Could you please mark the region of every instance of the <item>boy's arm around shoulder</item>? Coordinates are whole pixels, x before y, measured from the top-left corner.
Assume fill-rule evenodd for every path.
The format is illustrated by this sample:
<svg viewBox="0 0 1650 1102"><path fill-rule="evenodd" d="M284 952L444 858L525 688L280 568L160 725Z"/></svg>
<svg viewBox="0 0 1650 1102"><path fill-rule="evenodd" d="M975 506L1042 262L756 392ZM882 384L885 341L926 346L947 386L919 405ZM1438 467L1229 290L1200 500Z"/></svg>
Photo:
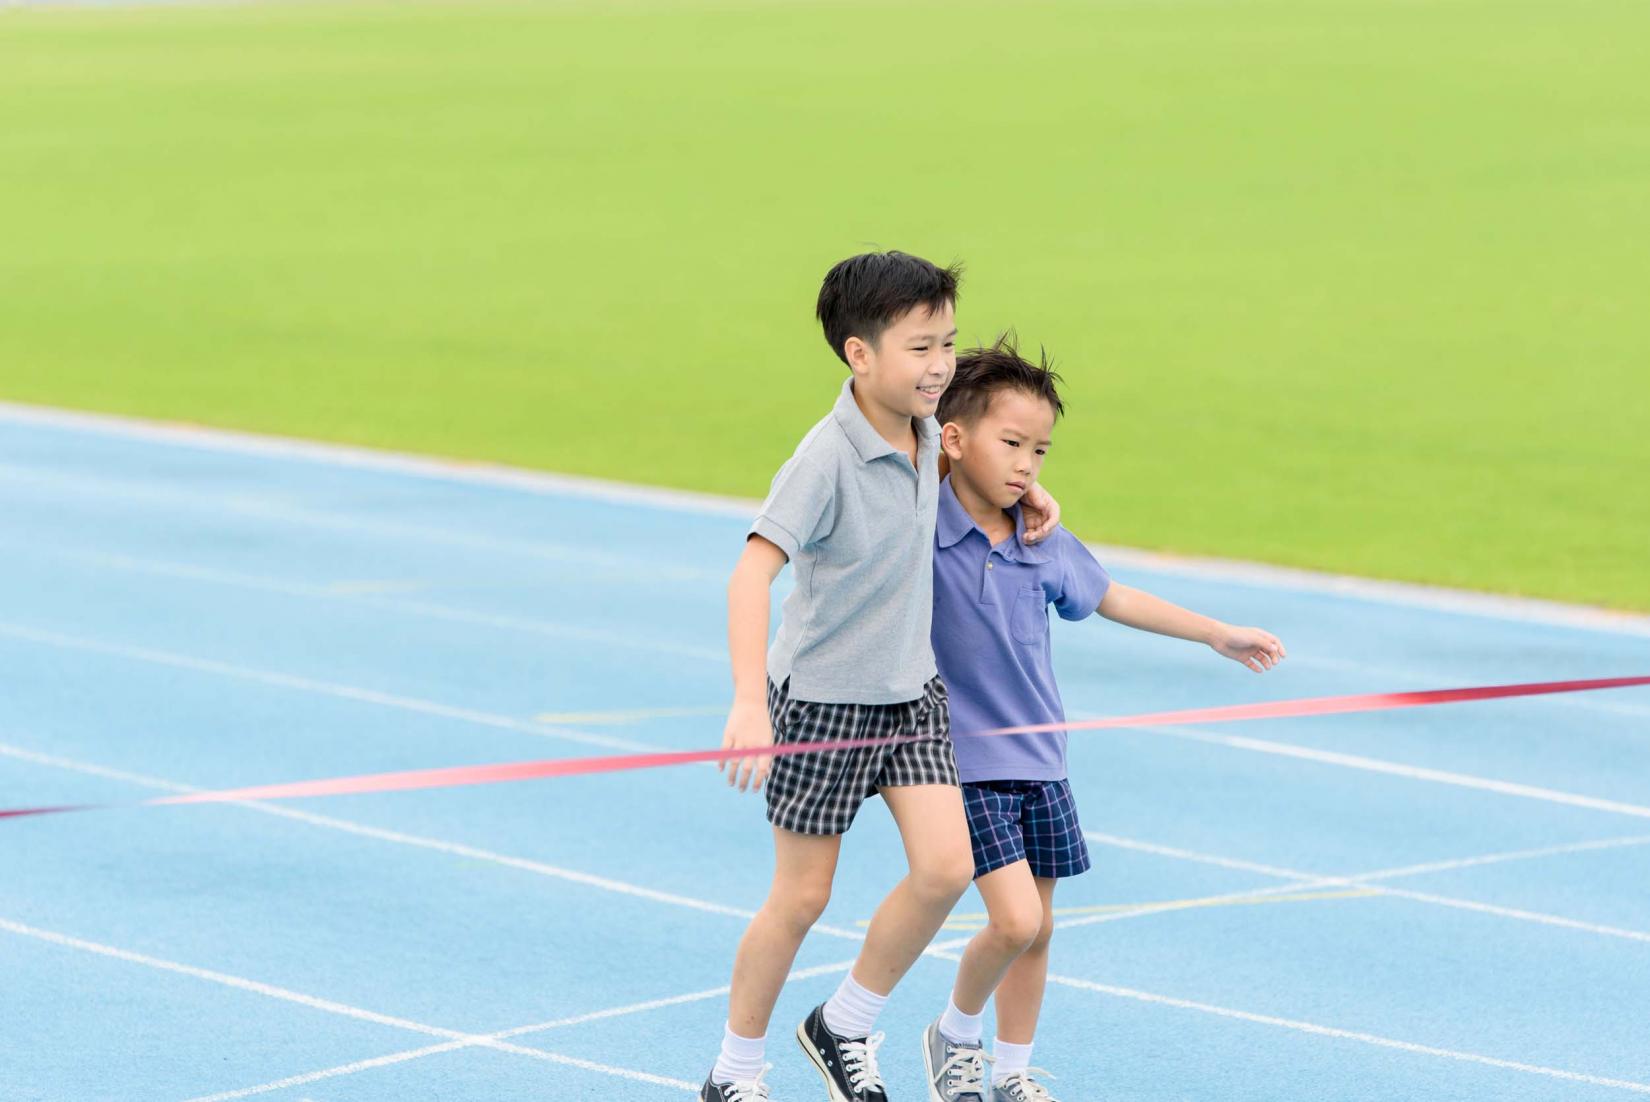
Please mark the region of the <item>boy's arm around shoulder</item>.
<svg viewBox="0 0 1650 1102"><path fill-rule="evenodd" d="M1180 607L1139 589L1113 582L1096 610L1106 618L1129 627L1206 644L1223 656L1239 662L1257 673L1270 669L1287 655L1280 640L1269 632L1254 627L1235 627Z"/></svg>
<svg viewBox="0 0 1650 1102"><path fill-rule="evenodd" d="M771 611L771 585L788 560L785 552L777 544L758 534L749 535L728 587L728 641L734 684L734 697L721 746L737 749L770 747L774 741L766 705L766 650ZM772 765L772 756L724 760L718 765L726 774L730 785L759 791Z"/></svg>

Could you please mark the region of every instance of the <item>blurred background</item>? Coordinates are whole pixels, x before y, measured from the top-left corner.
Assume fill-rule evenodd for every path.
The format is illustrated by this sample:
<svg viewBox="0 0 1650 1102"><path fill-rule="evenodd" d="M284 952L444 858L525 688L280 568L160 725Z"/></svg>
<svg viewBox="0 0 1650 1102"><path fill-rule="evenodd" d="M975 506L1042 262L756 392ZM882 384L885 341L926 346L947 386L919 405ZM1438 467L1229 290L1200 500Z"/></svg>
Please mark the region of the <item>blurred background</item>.
<svg viewBox="0 0 1650 1102"><path fill-rule="evenodd" d="M1119 0L1101 3L480 3L0 4L0 398L301 436L753 497L830 402L842 376L810 314L820 275L842 255L891 246L968 266L958 323L970 343L1012 326L1059 361L1069 408L1044 477L1077 534L1096 541L1650 610L1650 85L1644 67L1650 8L1636 0Z"/></svg>

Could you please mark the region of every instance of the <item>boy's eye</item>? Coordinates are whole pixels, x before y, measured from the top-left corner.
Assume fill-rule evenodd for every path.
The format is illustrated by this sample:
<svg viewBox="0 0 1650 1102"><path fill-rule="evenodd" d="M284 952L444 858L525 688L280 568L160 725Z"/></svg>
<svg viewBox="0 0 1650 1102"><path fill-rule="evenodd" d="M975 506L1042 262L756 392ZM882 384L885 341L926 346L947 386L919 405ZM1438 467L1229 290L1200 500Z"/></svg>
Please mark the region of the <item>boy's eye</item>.
<svg viewBox="0 0 1650 1102"><path fill-rule="evenodd" d="M1021 444L1017 441L1013 440L1004 440L1003 442L1007 444L1012 447L1018 448Z"/></svg>
<svg viewBox="0 0 1650 1102"><path fill-rule="evenodd" d="M1045 456L1048 450L1039 448L1036 452L1039 456Z"/></svg>

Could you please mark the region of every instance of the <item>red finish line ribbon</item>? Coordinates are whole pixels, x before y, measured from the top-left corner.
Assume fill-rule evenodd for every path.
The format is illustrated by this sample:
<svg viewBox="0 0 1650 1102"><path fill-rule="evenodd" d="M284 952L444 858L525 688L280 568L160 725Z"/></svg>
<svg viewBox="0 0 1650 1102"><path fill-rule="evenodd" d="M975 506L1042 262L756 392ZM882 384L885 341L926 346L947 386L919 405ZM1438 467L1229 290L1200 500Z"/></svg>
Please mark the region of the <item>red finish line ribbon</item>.
<svg viewBox="0 0 1650 1102"><path fill-rule="evenodd" d="M138 806L273 800L466 786L536 779L607 773L757 757L772 757L901 744L919 740L911 735L885 738L777 745L734 752L724 748L462 766L352 776L176 795L141 802ZM1650 685L1650 675L1394 693L1350 695L1190 709L1074 722L1016 726L971 733L961 737L1203 724L1368 712L1446 704ZM68 805L0 810L0 820L92 809L111 805Z"/></svg>

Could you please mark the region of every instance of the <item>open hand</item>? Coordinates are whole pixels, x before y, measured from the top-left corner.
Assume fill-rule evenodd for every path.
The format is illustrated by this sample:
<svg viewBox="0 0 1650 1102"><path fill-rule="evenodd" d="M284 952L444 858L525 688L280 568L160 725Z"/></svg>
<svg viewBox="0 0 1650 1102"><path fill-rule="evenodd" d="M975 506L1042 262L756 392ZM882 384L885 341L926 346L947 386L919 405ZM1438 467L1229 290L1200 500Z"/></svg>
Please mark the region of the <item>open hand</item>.
<svg viewBox="0 0 1650 1102"><path fill-rule="evenodd" d="M1209 645L1220 655L1241 663L1257 673L1261 673L1272 668L1286 657L1286 651L1279 638L1259 628L1223 626L1222 634Z"/></svg>
<svg viewBox="0 0 1650 1102"><path fill-rule="evenodd" d="M748 703L737 700L731 710L722 741L722 748L734 750L772 747L774 741L770 721L764 705L759 702ZM740 791L759 791L771 768L772 758L769 754L758 757L731 758L719 760L718 771L726 773L729 786L737 786Z"/></svg>

